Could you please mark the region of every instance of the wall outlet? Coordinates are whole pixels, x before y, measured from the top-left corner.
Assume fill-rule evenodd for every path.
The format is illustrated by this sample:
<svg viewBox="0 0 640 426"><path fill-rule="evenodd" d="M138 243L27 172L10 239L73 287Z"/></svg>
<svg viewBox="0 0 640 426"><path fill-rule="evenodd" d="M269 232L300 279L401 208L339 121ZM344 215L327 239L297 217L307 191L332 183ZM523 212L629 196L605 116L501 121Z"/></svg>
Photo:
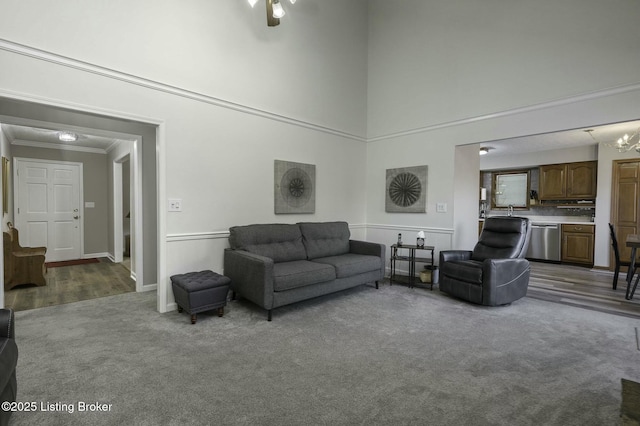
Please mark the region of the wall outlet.
<svg viewBox="0 0 640 426"><path fill-rule="evenodd" d="M443 213L447 212L447 203L436 203L436 212Z"/></svg>
<svg viewBox="0 0 640 426"><path fill-rule="evenodd" d="M171 212L181 212L182 210L182 200L180 199L169 199L168 201L169 207L168 205L168 210Z"/></svg>

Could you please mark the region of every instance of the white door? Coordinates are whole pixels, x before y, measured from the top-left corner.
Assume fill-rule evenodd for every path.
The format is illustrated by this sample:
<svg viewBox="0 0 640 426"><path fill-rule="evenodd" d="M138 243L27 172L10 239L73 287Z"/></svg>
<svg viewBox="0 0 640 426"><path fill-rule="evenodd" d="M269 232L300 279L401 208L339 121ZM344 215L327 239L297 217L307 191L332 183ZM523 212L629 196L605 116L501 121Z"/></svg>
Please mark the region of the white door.
<svg viewBox="0 0 640 426"><path fill-rule="evenodd" d="M15 192L15 225L19 232L20 244L28 247L47 246L46 262L77 259L81 258L81 229L80 210L81 164L75 163L16 159Z"/></svg>

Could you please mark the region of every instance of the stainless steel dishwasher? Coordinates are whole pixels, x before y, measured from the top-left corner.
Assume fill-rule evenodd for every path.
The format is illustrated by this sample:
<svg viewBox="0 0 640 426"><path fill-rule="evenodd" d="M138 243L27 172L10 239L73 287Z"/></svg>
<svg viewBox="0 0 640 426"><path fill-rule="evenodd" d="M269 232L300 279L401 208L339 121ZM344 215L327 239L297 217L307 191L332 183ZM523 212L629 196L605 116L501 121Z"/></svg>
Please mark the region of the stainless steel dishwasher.
<svg viewBox="0 0 640 426"><path fill-rule="evenodd" d="M529 259L535 259L551 261L561 261L561 241L560 224L554 224L532 223L532 230L529 247L526 256Z"/></svg>

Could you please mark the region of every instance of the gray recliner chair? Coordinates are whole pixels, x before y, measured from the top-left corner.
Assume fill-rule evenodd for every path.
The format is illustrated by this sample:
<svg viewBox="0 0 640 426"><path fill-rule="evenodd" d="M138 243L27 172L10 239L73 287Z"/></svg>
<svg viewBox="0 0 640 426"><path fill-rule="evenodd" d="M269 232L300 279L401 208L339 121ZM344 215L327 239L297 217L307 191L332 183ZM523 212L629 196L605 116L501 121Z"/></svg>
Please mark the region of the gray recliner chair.
<svg viewBox="0 0 640 426"><path fill-rule="evenodd" d="M0 402L7 402L11 403L16 401L17 389L16 369L18 357L18 350L15 339L14 313L12 309L0 309ZM0 410L0 426L7 425L12 414L12 410Z"/></svg>
<svg viewBox="0 0 640 426"><path fill-rule="evenodd" d="M487 218L477 244L472 251L450 250L440 252L440 290L453 296L474 303L489 306L506 305L523 297L527 294L530 272L529 262L524 258L528 248L531 232L529 218L501 216Z"/></svg>

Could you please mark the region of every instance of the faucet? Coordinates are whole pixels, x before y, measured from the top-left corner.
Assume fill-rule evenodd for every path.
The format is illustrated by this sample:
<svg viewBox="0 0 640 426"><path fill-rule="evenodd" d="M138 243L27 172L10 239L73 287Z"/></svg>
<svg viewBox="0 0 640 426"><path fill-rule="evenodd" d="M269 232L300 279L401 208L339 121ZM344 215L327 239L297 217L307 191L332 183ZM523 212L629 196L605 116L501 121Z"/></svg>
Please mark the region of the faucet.
<svg viewBox="0 0 640 426"><path fill-rule="evenodd" d="M513 216L514 209L513 205L510 204L508 207L507 214L509 216Z"/></svg>

